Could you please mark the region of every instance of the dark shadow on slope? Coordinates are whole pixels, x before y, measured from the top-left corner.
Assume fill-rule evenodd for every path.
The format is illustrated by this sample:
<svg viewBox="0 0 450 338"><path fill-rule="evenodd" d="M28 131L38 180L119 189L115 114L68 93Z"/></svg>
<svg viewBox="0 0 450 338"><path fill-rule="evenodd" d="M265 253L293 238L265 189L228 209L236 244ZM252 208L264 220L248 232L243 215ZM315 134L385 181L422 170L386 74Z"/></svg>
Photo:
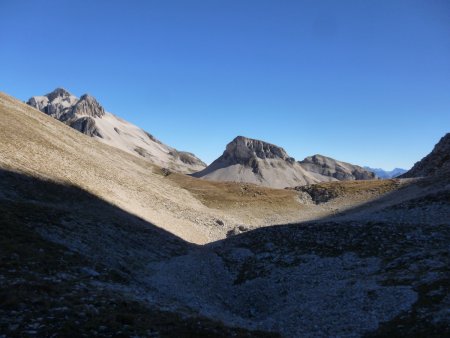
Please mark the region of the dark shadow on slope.
<svg viewBox="0 0 450 338"><path fill-rule="evenodd" d="M131 272L150 261L158 261L184 254L195 246L149 223L114 206L79 188L32 177L15 172L0 169L0 332L9 337L39 336L46 337L56 335L60 337L87 336L112 337L149 336L174 337L273 337L273 334L225 326L221 323L201 316L189 316L162 310L154 305L141 303L103 285L113 285L119 289L127 288L132 280Z"/></svg>
<svg viewBox="0 0 450 338"><path fill-rule="evenodd" d="M299 223L300 224L327 222L333 221L334 222L348 221L349 219L356 218L362 213L382 211L385 209L396 209L406 208L408 202L411 208L421 201L422 204L429 202L448 201L446 196L448 189L443 191L436 192L450 182L449 178L443 176L439 177L418 180L413 180L400 184L399 179L387 179L382 181L392 182L398 187L388 192L382 193L376 198L362 203L346 209L337 210L334 214L325 217ZM334 191L334 187L330 187L329 191L319 183L314 185L308 186L312 192L308 191L311 197L316 204L324 205L328 202L332 202L336 198L346 198L346 195L340 196L339 192ZM367 192L375 188L370 188L366 191L362 190L362 192ZM317 185L320 188L314 189ZM353 197L350 194L349 198Z"/></svg>
<svg viewBox="0 0 450 338"><path fill-rule="evenodd" d="M0 325L3 332L14 320L3 315L15 311L29 311L23 308L31 299L36 316L43 312L55 316L48 311L59 307L58 300L62 296L69 300L63 302L69 309L64 327L56 330L68 334L74 330L73 321L82 321L86 332L93 334L102 325L118 330L125 326L156 329L161 335L194 336L259 336L265 333L229 328L204 318L191 319L153 309L151 313L141 305L101 292L91 295L86 290L84 295L73 291L80 286L79 279L73 284L61 283L60 272L75 276L86 266L95 262L93 268L106 272L95 278L116 279L121 283L126 280L127 275L145 267L146 262L159 261L185 254L195 246L78 188L31 177L18 173L0 170L0 220L2 235L1 255L4 269L0 270L13 285L22 279L20 293L11 298L5 288L0 291L0 310L5 319ZM237 276L234 284L238 285L259 277L268 276L274 267L288 268L302 264L302 254L335 257L351 252L361 257L379 257L383 263L384 283L395 285L413 285L417 281L404 274L414 264L427 264L427 260L442 261L448 259L449 225L443 224L438 226L420 225L420 237L416 234L418 225L375 222L339 221L333 216L318 221L292 225L279 225L255 230L204 246L202 250L216 252ZM411 313L388 323L380 329L379 335L408 334L425 334L432 337L437 332L448 332L448 328L433 324L419 316L424 313L435 314L430 306L439 305L450 284L448 278L439 280L430 286L421 284L414 286L420 297L417 305ZM85 311L81 308L92 303L99 303L100 312L87 322L74 315ZM250 250L252 255L235 256L235 248ZM83 254L66 258L66 247ZM94 277L87 270L81 277L81 284ZM433 202L446 202L446 194L432 197ZM379 201L395 197L398 191L382 197ZM41 284L42 276L58 278ZM50 240L64 245L60 246L39 237L37 233ZM432 272L444 273L449 271L439 267ZM358 211L375 202L352 209ZM148 318L156 318L157 322L148 322ZM27 328L19 326L18 333ZM427 195L419 197L426 202ZM88 304L84 301L82 297L88 297ZM432 305L426 300L433 299Z"/></svg>
<svg viewBox="0 0 450 338"><path fill-rule="evenodd" d="M23 221L25 225L51 239L64 244L75 251L82 251L111 264L122 263L126 269L127 251L131 250L137 259L158 260L185 253L193 245L162 229L105 201L90 193L77 187L28 176L15 172L0 170L0 200L11 205L12 209Z"/></svg>
<svg viewBox="0 0 450 338"><path fill-rule="evenodd" d="M348 209L336 214L313 220L292 224L280 224L256 229L205 245L214 248L218 247L237 246L244 244L255 245L256 250L258 246L263 251L267 249L263 246L269 242L273 242L280 246L286 245L286 251L292 250L306 253L311 252L326 256L332 256L339 255L352 250L364 256L380 255L385 252L384 244L389 245L388 243L377 242L375 232L383 230L383 237L388 237L396 225L385 226L385 223L397 223L405 229L400 232L405 232L407 228L416 229L418 224L405 224L405 222L362 220L357 217L359 213L370 208L375 211L382 211L386 209L398 209L407 211L415 207L419 207L433 203L450 206L450 188L442 188L450 183L450 177L436 177L417 181L409 185L385 194L376 199ZM450 214L448 220L442 225L446 226L450 225ZM398 202L391 202L397 200L397 197L404 197ZM414 191L414 194L407 195L409 191ZM404 243L409 243L405 239Z"/></svg>
<svg viewBox="0 0 450 338"><path fill-rule="evenodd" d="M448 306L448 294L450 294L450 269L448 265L450 234L450 213L447 221L441 224L404 222L392 220L383 221L363 220L345 216L354 215L377 204L382 208L393 208L407 214L415 208L427 207L433 205L444 206L448 211L450 206L450 192L448 188L443 189L450 181L449 177L443 177L417 181L413 186L389 193L376 200L348 210L343 217L330 216L322 219L296 224L270 226L246 232L208 245L209 249L213 251L223 259L229 269L235 273L236 277L234 284L239 285L258 278L269 277L275 268L291 268L301 265L309 254L324 257L336 257L355 253L360 258L377 257L380 261L379 277L381 285L402 286L410 286L418 294L418 299L410 311L401 314L392 320L381 325L370 337L396 336L439 337L450 334L449 322L445 320L444 314ZM389 204L388 201L395 201L398 196L404 196L406 191L406 200L398 203ZM408 196L408 191L415 193Z"/></svg>

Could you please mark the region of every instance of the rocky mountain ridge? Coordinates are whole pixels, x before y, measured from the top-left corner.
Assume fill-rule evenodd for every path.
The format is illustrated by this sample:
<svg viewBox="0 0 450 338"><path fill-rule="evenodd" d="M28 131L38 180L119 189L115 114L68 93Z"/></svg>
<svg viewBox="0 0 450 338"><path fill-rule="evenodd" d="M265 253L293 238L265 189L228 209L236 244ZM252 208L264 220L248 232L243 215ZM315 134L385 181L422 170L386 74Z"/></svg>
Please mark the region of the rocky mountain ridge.
<svg viewBox="0 0 450 338"><path fill-rule="evenodd" d="M105 143L146 159L160 166L167 167L172 170L184 173L191 173L205 168L206 164L199 159L194 154L177 150L162 143L150 134L138 127L105 111L101 104L91 95L85 94L78 98L62 88L57 88L49 94L31 97L27 102L27 104L68 125L84 134L97 139Z"/></svg>
<svg viewBox="0 0 450 338"><path fill-rule="evenodd" d="M448 133L442 137L438 143L435 146L431 153L426 156L421 160L415 164L412 169L399 177L405 178L418 177L424 177L437 175L450 172L450 133Z"/></svg>
<svg viewBox="0 0 450 338"><path fill-rule="evenodd" d="M279 159L292 164L295 160L291 157L289 157L286 151L281 147L262 141L241 136L238 136L226 146L226 150L223 154L224 159L229 159L232 163L247 164L256 158L265 159Z"/></svg>
<svg viewBox="0 0 450 338"><path fill-rule="evenodd" d="M250 183L271 187L280 188L292 187L329 181L344 180L374 179L375 175L360 167L319 155L312 156L298 162L281 147L264 141L238 136L228 144L223 154L205 169L192 175L200 178L221 181L232 181Z"/></svg>
<svg viewBox="0 0 450 338"><path fill-rule="evenodd" d="M317 154L306 158L304 160L299 162L306 170L317 173L322 175L336 178L338 180L366 180L375 179L376 175L372 172L365 169L359 166L344 162L335 160L335 159Z"/></svg>

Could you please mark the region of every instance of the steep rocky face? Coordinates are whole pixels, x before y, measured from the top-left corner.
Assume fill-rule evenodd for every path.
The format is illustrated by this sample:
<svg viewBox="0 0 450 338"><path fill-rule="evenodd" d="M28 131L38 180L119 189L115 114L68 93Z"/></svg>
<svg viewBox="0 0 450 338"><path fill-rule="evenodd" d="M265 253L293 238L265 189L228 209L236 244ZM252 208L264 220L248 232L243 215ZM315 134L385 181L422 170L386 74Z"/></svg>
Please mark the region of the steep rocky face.
<svg viewBox="0 0 450 338"><path fill-rule="evenodd" d="M311 172L307 172L304 168L297 163L294 158L290 157L284 149L278 146L259 140L238 136L227 145L224 153L209 166L205 169L197 173L193 174L193 176L206 179L221 181L230 181L250 183L277 188L282 188L333 180L336 179Z"/></svg>
<svg viewBox="0 0 450 338"><path fill-rule="evenodd" d="M63 88L56 88L55 90L45 96L47 97L50 102L52 102L59 98L65 98L73 96L67 91Z"/></svg>
<svg viewBox="0 0 450 338"><path fill-rule="evenodd" d="M174 150L169 153L175 158L188 165L200 166L201 167L206 167L207 165L192 153L184 151L178 151L174 149Z"/></svg>
<svg viewBox="0 0 450 338"><path fill-rule="evenodd" d="M107 112L95 98L89 94L85 94L78 98L62 88L57 88L52 92L43 96L35 96L29 99L27 103L31 106L45 113L79 131L87 136L94 137L107 144L144 158L157 165L170 168L172 170L185 173L190 173L204 169L207 165L191 153L179 151L162 143L150 134L138 127Z"/></svg>
<svg viewBox="0 0 450 338"><path fill-rule="evenodd" d="M104 138L103 137L101 133L98 129L96 125L95 121L92 117L88 116L84 116L77 119L76 119L69 124L71 127L81 132L86 135L93 137L96 136L102 138Z"/></svg>
<svg viewBox="0 0 450 338"><path fill-rule="evenodd" d="M289 156L283 148L263 141L238 136L226 146L224 153L207 168L193 175L200 178L222 181L233 181L251 183L266 186L280 188L292 187L329 181L346 180L364 180L377 178L375 174L361 167L319 155L311 156L297 163L294 158Z"/></svg>
<svg viewBox="0 0 450 338"><path fill-rule="evenodd" d="M105 111L95 98L88 94L84 94L79 99L62 88L57 88L52 92L43 96L35 96L29 99L27 103L37 109L53 117L62 121L65 121L76 118L80 115L95 117L101 117L105 115Z"/></svg>
<svg viewBox="0 0 450 338"><path fill-rule="evenodd" d="M232 163L247 165L252 163L252 161L258 158L261 159L277 159L285 161L292 164L295 160L289 156L283 148L277 146L263 141L247 138L242 136L238 136L226 146L226 150L222 155L224 159L228 160Z"/></svg>
<svg viewBox="0 0 450 338"><path fill-rule="evenodd" d="M404 178L433 176L434 175L439 174L450 171L450 133L447 133L435 146L431 153L415 164L411 170L404 174L400 176Z"/></svg>
<svg viewBox="0 0 450 338"><path fill-rule="evenodd" d="M57 88L52 92L43 96L35 96L29 99L27 103L37 109L57 119L62 121L66 121L74 118L74 113L73 108L79 100L74 96L62 88Z"/></svg>
<svg viewBox="0 0 450 338"><path fill-rule="evenodd" d="M85 115L93 117L101 117L105 115L105 111L103 107L99 104L95 98L87 94L83 95L82 95L80 99L73 108L73 113L79 115Z"/></svg>
<svg viewBox="0 0 450 338"><path fill-rule="evenodd" d="M338 180L362 180L373 179L377 176L372 172L365 169L359 166L344 162L338 161L334 159L324 156L320 155L316 155L305 158L303 161L298 162L308 171L335 178Z"/></svg>

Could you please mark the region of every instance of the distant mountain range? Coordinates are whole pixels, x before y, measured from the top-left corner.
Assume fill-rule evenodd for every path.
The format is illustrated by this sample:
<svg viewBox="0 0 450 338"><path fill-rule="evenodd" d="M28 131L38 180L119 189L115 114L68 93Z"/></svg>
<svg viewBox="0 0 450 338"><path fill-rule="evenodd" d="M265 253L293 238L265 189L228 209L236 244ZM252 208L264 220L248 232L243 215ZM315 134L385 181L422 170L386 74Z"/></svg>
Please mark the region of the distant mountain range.
<svg viewBox="0 0 450 338"><path fill-rule="evenodd" d="M106 111L93 96L85 94L78 98L62 88L58 88L50 93L43 96L34 96L28 100L27 104L49 115L75 129L102 142L130 153L144 158L160 166L184 173L190 173L201 170L207 166L192 153L177 150L160 142L152 135L140 128Z"/></svg>
<svg viewBox="0 0 450 338"><path fill-rule="evenodd" d="M396 168L390 171L387 171L380 168L372 168L365 166L364 165L364 169L365 169L376 174L377 177L383 179L388 179L397 177L407 172L407 170L400 168Z"/></svg>

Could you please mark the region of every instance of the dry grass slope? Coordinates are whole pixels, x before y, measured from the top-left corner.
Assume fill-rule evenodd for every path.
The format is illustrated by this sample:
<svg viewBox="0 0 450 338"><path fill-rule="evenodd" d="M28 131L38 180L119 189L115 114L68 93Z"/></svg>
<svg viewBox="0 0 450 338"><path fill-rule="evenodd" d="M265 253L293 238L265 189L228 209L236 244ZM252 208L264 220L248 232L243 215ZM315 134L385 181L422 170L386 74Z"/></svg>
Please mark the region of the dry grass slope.
<svg viewBox="0 0 450 338"><path fill-rule="evenodd" d="M213 227L217 215L202 204L186 190L167 180L159 174L155 174L155 167L145 161L120 150L103 144L74 130L58 121L5 94L0 94L0 168L23 173L29 176L48 179L53 181L78 187L104 200L165 229L190 242L203 243L223 237L226 230Z"/></svg>

